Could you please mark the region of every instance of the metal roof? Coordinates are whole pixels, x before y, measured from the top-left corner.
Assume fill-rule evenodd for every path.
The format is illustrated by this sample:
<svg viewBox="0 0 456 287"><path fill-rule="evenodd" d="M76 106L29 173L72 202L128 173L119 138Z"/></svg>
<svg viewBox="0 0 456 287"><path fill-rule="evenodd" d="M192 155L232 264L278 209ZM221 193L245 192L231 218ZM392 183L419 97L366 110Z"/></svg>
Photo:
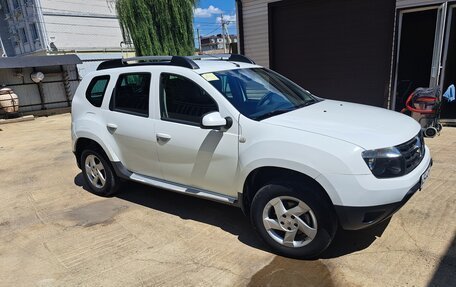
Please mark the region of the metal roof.
<svg viewBox="0 0 456 287"><path fill-rule="evenodd" d="M82 62L77 55L59 55L57 56L32 56L12 57L0 58L0 69L17 68L37 67L66 65L81 64Z"/></svg>

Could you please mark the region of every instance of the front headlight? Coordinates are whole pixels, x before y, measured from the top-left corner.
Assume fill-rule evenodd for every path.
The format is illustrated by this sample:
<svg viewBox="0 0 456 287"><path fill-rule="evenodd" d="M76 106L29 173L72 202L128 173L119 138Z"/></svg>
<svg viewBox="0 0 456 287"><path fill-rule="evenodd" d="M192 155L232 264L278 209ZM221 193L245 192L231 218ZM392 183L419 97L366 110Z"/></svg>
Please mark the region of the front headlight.
<svg viewBox="0 0 456 287"><path fill-rule="evenodd" d="M387 148L373 150L369 150L362 152L362 156L364 160L375 177L379 178L386 178L397 177L405 174L405 161L401 153L396 147L391 147Z"/></svg>

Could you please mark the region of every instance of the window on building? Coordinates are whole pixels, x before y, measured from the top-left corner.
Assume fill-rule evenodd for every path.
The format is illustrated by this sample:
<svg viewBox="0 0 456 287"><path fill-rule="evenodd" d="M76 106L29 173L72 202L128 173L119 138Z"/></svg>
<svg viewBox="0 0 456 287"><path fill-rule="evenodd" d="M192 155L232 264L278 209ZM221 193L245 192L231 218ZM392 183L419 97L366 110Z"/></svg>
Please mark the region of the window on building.
<svg viewBox="0 0 456 287"><path fill-rule="evenodd" d="M103 76L101 76L93 78L88 87L86 93L86 97L89 102L96 107L101 107L105 92L109 82L110 77L107 75Z"/></svg>
<svg viewBox="0 0 456 287"><path fill-rule="evenodd" d="M21 28L19 29L20 33L20 36L23 43L27 43L28 41L27 34L25 28Z"/></svg>
<svg viewBox="0 0 456 287"><path fill-rule="evenodd" d="M37 28L36 23L32 23L34 24L30 24L30 29L32 37L33 40L37 40L39 37Z"/></svg>
<svg viewBox="0 0 456 287"><path fill-rule="evenodd" d="M215 101L211 98L209 94L198 85L189 79L176 75L163 73L161 74L160 97L161 119L179 122L194 125L199 125L204 114L215 111L218 111L218 107Z"/></svg>
<svg viewBox="0 0 456 287"><path fill-rule="evenodd" d="M128 74L123 74L119 76L118 80L111 99L110 108L111 110L145 117L149 117L149 97L151 74L149 73L132 73Z"/></svg>

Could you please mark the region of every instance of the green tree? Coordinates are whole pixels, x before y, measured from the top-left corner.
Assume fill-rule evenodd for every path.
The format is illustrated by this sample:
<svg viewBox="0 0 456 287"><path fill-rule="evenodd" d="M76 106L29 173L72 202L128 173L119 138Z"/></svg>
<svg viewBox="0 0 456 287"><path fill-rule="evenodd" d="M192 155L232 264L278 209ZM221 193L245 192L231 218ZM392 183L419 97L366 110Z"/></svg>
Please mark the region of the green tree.
<svg viewBox="0 0 456 287"><path fill-rule="evenodd" d="M197 0L118 0L116 4L116 9L123 34L125 39L131 38L136 50L137 56L152 55L190 55L194 53L193 13L193 9Z"/></svg>

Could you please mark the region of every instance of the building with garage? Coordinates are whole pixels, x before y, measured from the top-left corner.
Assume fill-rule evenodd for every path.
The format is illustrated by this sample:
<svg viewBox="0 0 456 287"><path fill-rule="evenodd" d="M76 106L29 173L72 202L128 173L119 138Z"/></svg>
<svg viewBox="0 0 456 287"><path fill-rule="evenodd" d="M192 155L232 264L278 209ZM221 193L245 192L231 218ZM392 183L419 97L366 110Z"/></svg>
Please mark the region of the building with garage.
<svg viewBox="0 0 456 287"><path fill-rule="evenodd" d="M240 52L251 58L260 64L278 71L317 95L327 98L351 101L393 109L399 111L403 108L408 95L417 87L432 87L439 86L443 90L456 81L456 1L425 0L250 0L237 0L237 8ZM449 119L456 119L456 104L444 102L442 108L442 118Z"/></svg>
<svg viewBox="0 0 456 287"><path fill-rule="evenodd" d="M5 88L12 89L19 99L19 114L47 114L55 112L56 109L62 109L65 111L69 111L74 94L79 83L79 77L76 65L83 62L75 55L62 55L58 56L39 56L17 57L9 57L0 59L0 89ZM5 117L5 111L0 108L0 118ZM6 107L4 103L1 103L3 107Z"/></svg>

